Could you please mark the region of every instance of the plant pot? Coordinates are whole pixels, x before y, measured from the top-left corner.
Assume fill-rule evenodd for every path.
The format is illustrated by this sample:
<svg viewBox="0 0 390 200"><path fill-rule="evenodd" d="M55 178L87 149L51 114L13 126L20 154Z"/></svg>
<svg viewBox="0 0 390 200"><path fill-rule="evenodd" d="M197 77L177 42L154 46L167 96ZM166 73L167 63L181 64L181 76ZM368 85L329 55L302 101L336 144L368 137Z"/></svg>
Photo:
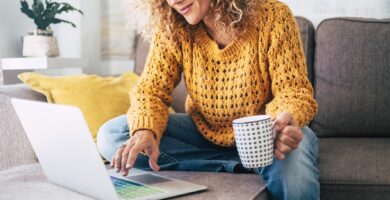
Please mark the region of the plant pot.
<svg viewBox="0 0 390 200"><path fill-rule="evenodd" d="M52 29L45 30L41 30L37 29L29 32L29 35L23 37L23 56L30 57L54 57L59 56L59 50L58 46L57 39L53 34L54 33L50 30Z"/></svg>

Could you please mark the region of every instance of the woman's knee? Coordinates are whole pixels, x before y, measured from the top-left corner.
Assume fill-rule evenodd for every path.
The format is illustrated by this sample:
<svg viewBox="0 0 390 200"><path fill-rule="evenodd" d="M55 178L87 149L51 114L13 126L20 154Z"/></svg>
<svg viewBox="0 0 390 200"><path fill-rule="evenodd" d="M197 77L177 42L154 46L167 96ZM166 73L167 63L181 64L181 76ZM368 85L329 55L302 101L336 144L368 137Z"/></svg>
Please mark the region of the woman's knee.
<svg viewBox="0 0 390 200"><path fill-rule="evenodd" d="M122 115L111 119L103 124L99 129L97 135L97 146L101 154L105 159L110 161L115 154L117 148L122 144L128 140L129 136L129 130L127 122L127 118L126 115Z"/></svg>
<svg viewBox="0 0 390 200"><path fill-rule="evenodd" d="M263 178L267 183L269 192L271 193L271 197L278 199L319 199L319 172L317 166L318 139L313 131L309 127L305 127L302 129L304 136L298 148L287 154L284 160L278 160L274 157L273 165L258 169Z"/></svg>

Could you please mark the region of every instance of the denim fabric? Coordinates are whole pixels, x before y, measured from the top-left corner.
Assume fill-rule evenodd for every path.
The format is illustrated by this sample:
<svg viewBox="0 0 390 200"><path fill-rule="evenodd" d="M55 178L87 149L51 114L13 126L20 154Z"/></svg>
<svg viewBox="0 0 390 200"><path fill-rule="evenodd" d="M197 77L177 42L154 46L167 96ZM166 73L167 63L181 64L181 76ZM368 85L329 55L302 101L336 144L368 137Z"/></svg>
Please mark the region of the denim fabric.
<svg viewBox="0 0 390 200"><path fill-rule="evenodd" d="M160 155L158 161L161 170L198 171L224 172L237 173L249 173L254 171L244 168L242 165L237 151L235 147L222 147L214 144L203 137L197 130L195 125L190 117L186 114L181 113L179 114L170 114L167 127L160 143ZM286 155L285 160L278 160L274 158L272 165L254 170L266 183L271 199L287 199L291 200L298 199L302 200L309 199L319 199L319 172L317 168L316 160L318 152L318 142L316 136L308 127L303 127L304 137L298 148ZM102 156L106 159L110 161L119 147L129 139L129 131L126 114L107 121L99 130L97 138L98 148ZM151 170L146 156L140 154L136 159L135 167L147 170Z"/></svg>

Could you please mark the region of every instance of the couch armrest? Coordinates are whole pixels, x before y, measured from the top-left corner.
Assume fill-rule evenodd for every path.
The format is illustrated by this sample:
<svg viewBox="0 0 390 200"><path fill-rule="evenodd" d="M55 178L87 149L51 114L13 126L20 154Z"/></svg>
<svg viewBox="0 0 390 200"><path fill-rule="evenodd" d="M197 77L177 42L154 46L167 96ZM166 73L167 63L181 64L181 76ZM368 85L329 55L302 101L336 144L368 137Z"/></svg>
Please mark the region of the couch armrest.
<svg viewBox="0 0 390 200"><path fill-rule="evenodd" d="M45 96L30 89L26 85L22 84L12 85L0 86L0 170L2 170L16 166L21 165L32 163L36 163L37 159L24 131L18 118L14 110L10 101L11 98L17 98L33 100L40 101L46 101Z"/></svg>

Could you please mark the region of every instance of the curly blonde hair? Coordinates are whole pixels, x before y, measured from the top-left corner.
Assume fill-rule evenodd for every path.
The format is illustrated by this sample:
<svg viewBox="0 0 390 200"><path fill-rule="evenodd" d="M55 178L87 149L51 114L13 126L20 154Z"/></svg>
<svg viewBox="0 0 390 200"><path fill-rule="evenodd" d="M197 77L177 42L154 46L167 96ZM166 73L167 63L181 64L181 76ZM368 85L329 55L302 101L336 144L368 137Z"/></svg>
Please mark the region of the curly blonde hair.
<svg viewBox="0 0 390 200"><path fill-rule="evenodd" d="M193 34L196 27L202 25L202 22L194 26L189 24L182 15L168 5L167 0L128 0L129 10L129 26L136 28L139 33L147 39L150 39L152 35L158 31L176 41L180 40L183 33L176 30L184 30L189 31L190 34ZM215 24L219 32L225 33L229 33L233 38L238 37L245 32L245 27L249 24L251 24L258 14L258 4L264 0L211 0L210 13L215 19Z"/></svg>

